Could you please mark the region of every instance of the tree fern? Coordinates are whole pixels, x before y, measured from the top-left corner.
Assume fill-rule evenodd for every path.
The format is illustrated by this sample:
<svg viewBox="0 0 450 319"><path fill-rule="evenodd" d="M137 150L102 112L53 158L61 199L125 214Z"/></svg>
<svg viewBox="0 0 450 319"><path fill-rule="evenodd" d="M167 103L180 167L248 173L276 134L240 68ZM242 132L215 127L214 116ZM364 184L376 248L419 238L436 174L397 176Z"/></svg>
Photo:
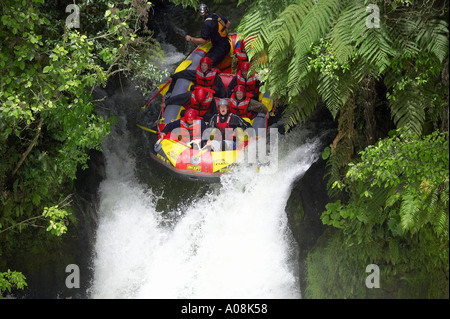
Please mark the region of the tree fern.
<svg viewBox="0 0 450 319"><path fill-rule="evenodd" d="M341 1L316 1L304 1L310 8L304 17L300 21L301 23L298 28L299 31L295 33L293 37L294 41L292 56L289 69L288 70L288 79L290 88L297 83L302 83L302 77L305 73L307 69L307 61L305 58L310 50L312 44L318 41L325 36L330 27L335 16L339 13L341 5L340 6ZM273 52L274 54L279 51L273 49L272 42L269 47L269 53ZM275 54L272 58L276 59Z"/></svg>
<svg viewBox="0 0 450 319"><path fill-rule="evenodd" d="M420 202L415 194L407 193L403 197L400 210L401 224L404 230L413 230L417 229L417 222L420 211Z"/></svg>
<svg viewBox="0 0 450 319"><path fill-rule="evenodd" d="M295 36L295 43L294 50L297 57L301 56L308 52L311 44L318 41L322 37L324 37L329 30L333 21L339 14L342 8L342 4L348 2L346 1L329 0L331 1L319 0L317 1L313 0L309 2L313 5L309 11L303 19L300 30Z"/></svg>
<svg viewBox="0 0 450 319"><path fill-rule="evenodd" d="M290 0L285 1L269 0L258 0L256 1L252 1L245 14L236 29L236 31L242 35L246 41L250 39L250 45L246 47L248 54L250 58L266 50L268 43L268 38L270 37L269 26L272 20L276 19L277 15L281 12L294 1Z"/></svg>
<svg viewBox="0 0 450 319"><path fill-rule="evenodd" d="M357 40L356 44L358 48L358 52L365 60L368 64L372 64L376 66L379 73L383 73L390 63L394 51L391 45L391 39L387 35L386 30L382 27L380 28L374 28L370 29L365 33Z"/></svg>
<svg viewBox="0 0 450 319"><path fill-rule="evenodd" d="M393 119L397 126L398 127L403 127L416 133L421 133L425 117L424 101L422 92L418 90L416 86L411 84L402 89L395 92L395 96L389 103Z"/></svg>
<svg viewBox="0 0 450 319"><path fill-rule="evenodd" d="M348 5L342 12L328 36L329 39L334 49L338 61L342 64L347 63L350 58L356 51L355 43L357 38L361 36L367 29L365 22L366 17L365 8L362 4L356 3Z"/></svg>
<svg viewBox="0 0 450 319"><path fill-rule="evenodd" d="M366 21L368 14L366 10L367 3L362 1L334 1L308 0L286 1L284 8L272 0L267 1L260 0L251 5L252 9L244 18L239 30L246 35L257 36L250 51L253 56L261 52L267 52L271 68L268 84L276 94L290 96L289 103L297 101L296 97L307 87L303 82L308 72L308 57L311 51L311 45L324 38L330 40L335 58L341 65L349 62L351 77L338 80L342 82L350 79L353 83L342 86L349 88L357 86L359 81L370 75L377 79L389 74L392 64L401 56L414 58L421 52L428 52L442 62L448 54L448 22L437 16L442 14L436 6L420 1L412 7L396 4L379 3L381 22L379 28L367 28ZM397 104L393 103L393 117L400 126L407 126L418 132L424 118L423 110L415 109L420 103L411 103L408 110ZM330 79L322 77L322 84L316 83L322 99L331 101L327 104L334 115L338 107L337 98L331 98L338 88ZM287 112L287 122L299 122L288 117L294 112ZM326 84L334 84L327 91ZM339 99L345 104L346 96ZM423 14L418 14L416 10L423 10ZM346 90L341 90L341 94L347 94ZM309 114L301 111L296 114ZM270 9L262 5L271 5ZM409 120L404 116L410 114Z"/></svg>
<svg viewBox="0 0 450 319"><path fill-rule="evenodd" d="M402 15L396 19L396 23L392 25L388 24L386 26L387 31L390 37L393 41L392 45L394 49L397 54L407 54L410 56L416 56L420 51L419 45L416 41L417 37L417 32L420 21L416 18L413 19L410 15Z"/></svg>
<svg viewBox="0 0 450 319"><path fill-rule="evenodd" d="M448 35L449 37L448 25L445 21L436 19L430 19L421 23L418 29L416 41L420 47L422 47L428 52L435 55L439 60L442 63L448 54L448 48L449 44Z"/></svg>
<svg viewBox="0 0 450 319"><path fill-rule="evenodd" d="M333 116L335 118L341 106L345 103L346 98L345 93L341 91L338 79L325 75L319 75L319 81L317 89L320 94L327 105L327 107Z"/></svg>
<svg viewBox="0 0 450 319"><path fill-rule="evenodd" d="M288 129L295 126L299 123L310 114L316 107L319 96L315 85L309 85L303 89L301 95L295 95L295 100L286 108L285 113L286 120L285 124L285 128Z"/></svg>
<svg viewBox="0 0 450 319"><path fill-rule="evenodd" d="M307 16L308 13L313 5L313 1L304 1L289 5L284 11L280 13L279 17L275 20L271 22L268 28L270 30L270 34L267 40L270 43L268 51L272 59L276 59L279 54L289 48L292 42L294 42L294 38L299 32L302 26L303 18ZM312 43L311 41L308 46Z"/></svg>

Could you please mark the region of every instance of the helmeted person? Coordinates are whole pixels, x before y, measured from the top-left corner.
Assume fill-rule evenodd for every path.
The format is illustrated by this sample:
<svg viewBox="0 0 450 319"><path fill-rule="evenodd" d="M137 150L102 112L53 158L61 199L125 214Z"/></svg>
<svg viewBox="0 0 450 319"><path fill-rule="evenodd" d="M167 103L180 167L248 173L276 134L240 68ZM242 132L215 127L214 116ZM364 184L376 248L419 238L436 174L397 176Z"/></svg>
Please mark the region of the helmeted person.
<svg viewBox="0 0 450 319"><path fill-rule="evenodd" d="M241 63L241 69L233 78L228 85L227 96L230 97L235 90L236 86L240 85L244 87L247 94L254 100L258 101L259 97L259 88L261 84L256 73L250 76L249 75L250 66L250 62L246 61Z"/></svg>
<svg viewBox="0 0 450 319"><path fill-rule="evenodd" d="M202 141L202 136L203 132L207 127L205 122L202 118L198 117L198 113L195 109L189 108L191 109L187 109L182 118L171 123L167 124L161 132L162 138L170 132L176 136L178 140L191 145L197 146L197 148L201 148L201 143L206 143L206 141Z"/></svg>
<svg viewBox="0 0 450 319"><path fill-rule="evenodd" d="M193 91L189 91L175 96L172 96L160 105L162 109L167 105L175 104L176 105L183 105L187 109L194 108L197 112L199 117L208 122L217 110L214 97L214 91L210 89L200 86L196 86Z"/></svg>
<svg viewBox="0 0 450 319"><path fill-rule="evenodd" d="M214 128L219 130L221 134L222 138L222 146L215 144L214 145L214 141L208 141L206 145L210 145L214 146L213 149L235 149L237 145L233 142L236 138L235 133L235 128L240 128L244 130L250 127L249 123L243 120L238 116L234 114L229 111L229 101L226 99L220 99L218 103L218 114L215 114L211 119L209 126L210 128ZM214 130L211 134L214 135Z"/></svg>
<svg viewBox="0 0 450 319"><path fill-rule="evenodd" d="M235 129L239 127L244 130L251 126L237 115L230 112L230 102L226 99L220 99L218 103L218 113L213 116L210 121L209 126L212 128L218 128L221 132L225 132L227 128Z"/></svg>
<svg viewBox="0 0 450 319"><path fill-rule="evenodd" d="M191 99L189 107L194 109L198 111L199 116L203 118L207 122L209 122L211 118L216 112L216 108L214 96L212 91L202 87L198 87L192 92Z"/></svg>
<svg viewBox="0 0 450 319"><path fill-rule="evenodd" d="M226 90L222 80L219 75L221 70L212 67L212 60L208 57L204 57L200 59L199 66L195 69L189 69L183 70L173 74L169 79L171 82L168 92L172 92L172 90L175 84L177 79L182 78L195 82L195 86L202 86L214 90L214 95L220 98L226 96Z"/></svg>
<svg viewBox="0 0 450 319"><path fill-rule="evenodd" d="M250 98L250 95L245 91L245 87L241 85L237 85L234 91L231 95L230 100L230 112L234 113L242 118L254 119L258 113L264 113L267 119L269 117L269 113L267 107L262 103Z"/></svg>
<svg viewBox="0 0 450 319"><path fill-rule="evenodd" d="M198 39L188 35L185 36L186 41L191 41L195 45L202 45L209 41L212 43L212 47L206 55L211 58L213 66L217 66L225 57L230 52L231 46L228 37L228 29L232 23L220 14L213 13L209 13L209 10L206 4L200 3L197 9L198 12L204 20L201 30L201 35Z"/></svg>

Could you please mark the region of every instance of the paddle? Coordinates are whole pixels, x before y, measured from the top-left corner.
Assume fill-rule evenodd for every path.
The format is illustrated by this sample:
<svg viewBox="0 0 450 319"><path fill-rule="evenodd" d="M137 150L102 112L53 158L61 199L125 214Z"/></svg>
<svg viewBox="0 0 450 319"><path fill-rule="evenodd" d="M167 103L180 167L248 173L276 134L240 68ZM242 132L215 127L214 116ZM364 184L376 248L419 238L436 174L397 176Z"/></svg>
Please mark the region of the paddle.
<svg viewBox="0 0 450 319"><path fill-rule="evenodd" d="M151 132L151 133L160 134L158 131L150 129L146 127L142 126L138 124L136 124L138 127L144 130Z"/></svg>
<svg viewBox="0 0 450 319"><path fill-rule="evenodd" d="M145 105L141 108L144 109L145 109L150 102L163 90L164 90L167 85L171 82L171 80L170 78L160 90L159 88L159 90Z"/></svg>

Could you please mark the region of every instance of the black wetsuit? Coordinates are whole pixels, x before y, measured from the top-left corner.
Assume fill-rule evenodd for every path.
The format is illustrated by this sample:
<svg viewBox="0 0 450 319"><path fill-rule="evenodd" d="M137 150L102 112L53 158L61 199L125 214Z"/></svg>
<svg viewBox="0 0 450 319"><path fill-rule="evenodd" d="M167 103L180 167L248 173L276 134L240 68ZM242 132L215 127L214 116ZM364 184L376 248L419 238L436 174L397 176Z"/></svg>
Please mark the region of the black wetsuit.
<svg viewBox="0 0 450 319"><path fill-rule="evenodd" d="M244 130L251 126L250 125L240 117L238 115L231 113L231 118L228 127L232 129L238 128L238 127L243 129ZM217 127L217 118L219 118L220 123L224 123L228 120L229 111L228 113L224 115L220 114L219 113L214 115L211 119L209 126L213 128Z"/></svg>
<svg viewBox="0 0 450 319"><path fill-rule="evenodd" d="M251 125L237 115L232 113L227 112L227 114L223 115L219 113L214 115L211 119L209 125L212 128L218 128L220 129L217 123L217 119L222 125L229 120L226 130L229 128L233 130L239 127L245 131ZM222 141L220 144L220 150L227 150L231 148L230 144L227 145L228 142L232 142L232 149L236 149L236 137L226 136L232 132L221 131L222 135ZM228 120L229 115L232 117Z"/></svg>
<svg viewBox="0 0 450 319"><path fill-rule="evenodd" d="M226 26L228 20L219 14L212 13L205 16L205 20L202 26L201 33L201 37L205 40L211 40L212 44L212 47L206 55L211 58L213 67L216 67L225 57L229 53L231 46L227 36L223 37L219 32L219 30L222 30L224 26L219 24L219 17Z"/></svg>

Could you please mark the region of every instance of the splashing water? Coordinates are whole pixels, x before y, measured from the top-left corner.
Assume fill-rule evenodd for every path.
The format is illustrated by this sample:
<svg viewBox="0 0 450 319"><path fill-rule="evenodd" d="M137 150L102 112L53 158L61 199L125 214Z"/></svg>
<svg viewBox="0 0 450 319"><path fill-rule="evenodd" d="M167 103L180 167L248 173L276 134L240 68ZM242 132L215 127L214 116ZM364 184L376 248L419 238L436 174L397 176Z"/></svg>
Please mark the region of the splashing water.
<svg viewBox="0 0 450 319"><path fill-rule="evenodd" d="M90 291L91 298L301 298L297 270L297 248L292 238L284 209L294 183L315 161L319 139L305 141L305 132L299 130L281 138L277 172L265 172L265 166L258 173L254 167L242 165L222 177L220 185L212 186L209 192L191 200L179 199L183 202L182 208L170 213L169 224L156 209L156 203L160 198L152 192L152 185L143 185L137 181L135 170L135 160L123 146L127 144L128 132L121 130L121 135L114 131L103 146L107 164L107 176L100 186L100 218L96 238L93 284Z"/></svg>

